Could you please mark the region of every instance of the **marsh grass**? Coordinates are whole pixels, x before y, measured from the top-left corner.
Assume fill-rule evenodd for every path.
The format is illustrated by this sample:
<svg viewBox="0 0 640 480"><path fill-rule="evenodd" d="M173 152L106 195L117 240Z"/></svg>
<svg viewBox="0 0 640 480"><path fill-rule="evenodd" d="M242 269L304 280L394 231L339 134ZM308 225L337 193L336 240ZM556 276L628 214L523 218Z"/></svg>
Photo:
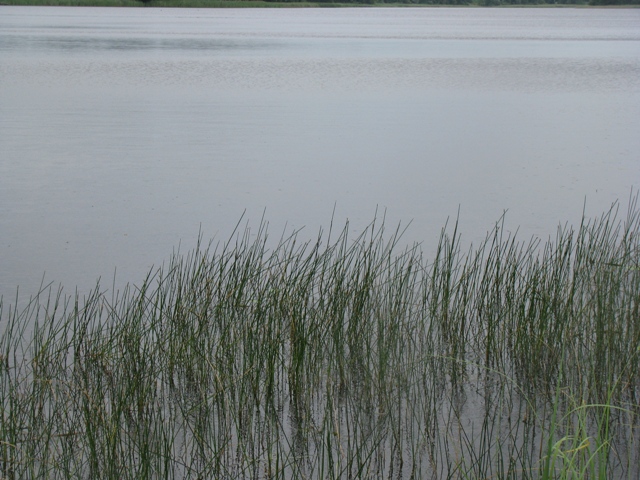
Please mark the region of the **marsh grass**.
<svg viewBox="0 0 640 480"><path fill-rule="evenodd" d="M354 239L347 224L339 231L332 225L313 240L303 240L299 231L271 240L265 221L255 230L238 226L226 242L203 244L186 254L175 253L166 264L151 271L142 284L107 294L100 284L87 294L66 295L48 285L19 309L0 300L0 476L4 478L568 478L634 478L639 472L640 318L640 213L635 195L623 217L617 204L597 219L584 219L578 227L561 226L554 239L521 242L498 222L482 244L463 252L457 224L443 229L435 254L427 259L418 245L403 246L401 228L387 232L384 219L378 219Z"/></svg>

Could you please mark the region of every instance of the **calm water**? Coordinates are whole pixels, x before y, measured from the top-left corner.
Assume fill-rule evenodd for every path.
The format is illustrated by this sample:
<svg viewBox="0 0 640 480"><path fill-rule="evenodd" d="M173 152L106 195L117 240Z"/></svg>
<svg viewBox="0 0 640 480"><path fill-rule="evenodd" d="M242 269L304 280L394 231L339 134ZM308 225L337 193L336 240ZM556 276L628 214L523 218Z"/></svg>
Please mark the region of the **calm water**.
<svg viewBox="0 0 640 480"><path fill-rule="evenodd" d="M585 201L588 213L599 213L619 198L624 204L640 178L640 10L532 9L418 9L190 10L0 7L0 294L13 299L18 284L23 295L33 293L42 279L85 291L101 276L109 284L117 268L117 282L139 281L150 266L162 263L179 244L184 251L193 245L200 229L205 238L225 239L244 212L244 221L256 227L264 213L273 236L305 226L309 239L334 216L338 225L349 219L355 232L386 209L388 226L412 221L405 241L422 241L429 255L447 218L459 212L464 238L477 242L506 209L508 226L525 237L552 235L558 222L578 220Z"/></svg>

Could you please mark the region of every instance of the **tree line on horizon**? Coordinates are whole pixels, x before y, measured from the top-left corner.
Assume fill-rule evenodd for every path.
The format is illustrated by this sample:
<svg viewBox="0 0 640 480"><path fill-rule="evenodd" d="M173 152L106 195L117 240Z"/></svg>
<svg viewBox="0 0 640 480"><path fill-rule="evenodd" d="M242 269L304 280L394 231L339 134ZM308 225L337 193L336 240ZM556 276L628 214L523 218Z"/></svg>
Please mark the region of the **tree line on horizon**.
<svg viewBox="0 0 640 480"><path fill-rule="evenodd" d="M511 5L553 5L557 4L566 5L589 5L593 6L640 5L640 0L310 0L318 3L348 3L361 4L394 3L430 5L475 5L488 6ZM268 2L304 2L309 0L264 0Z"/></svg>
<svg viewBox="0 0 640 480"><path fill-rule="evenodd" d="M409 4L432 5L458 5L462 6L467 5L493 6L506 5L580 5L603 6L613 6L640 5L640 0L263 0L267 2L288 2L295 3L311 1L318 3L346 3L361 4L394 3Z"/></svg>
<svg viewBox="0 0 640 480"><path fill-rule="evenodd" d="M403 4L430 5L475 6L526 5L538 5L542 6L547 5L616 6L623 6L640 5L640 0L260 0L267 3L305 3L310 2L318 4L367 4L371 5L378 4ZM145 4L153 4L154 0L138 0ZM239 0L249 2L252 0Z"/></svg>
<svg viewBox="0 0 640 480"><path fill-rule="evenodd" d="M373 5L377 4L432 5L471 6L519 6L517 5L528 6L537 5L541 6L564 5L589 6L629 6L640 5L640 0L260 0L261 2L270 3L299 3ZM228 0L232 3L249 3L253 0ZM153 5L155 0L137 0L147 5ZM220 3L224 4L226 0L211 0L215 3ZM202 6L207 6L208 0L201 0ZM169 0L164 2L170 4L173 2Z"/></svg>

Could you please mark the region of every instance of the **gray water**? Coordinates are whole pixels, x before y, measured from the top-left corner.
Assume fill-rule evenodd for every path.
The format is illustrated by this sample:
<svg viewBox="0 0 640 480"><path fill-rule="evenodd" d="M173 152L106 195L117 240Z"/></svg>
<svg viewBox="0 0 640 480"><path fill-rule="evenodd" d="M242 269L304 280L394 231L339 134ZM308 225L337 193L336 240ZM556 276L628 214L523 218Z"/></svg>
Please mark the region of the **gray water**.
<svg viewBox="0 0 640 480"><path fill-rule="evenodd" d="M175 248L190 249L198 236L226 240L239 220L256 228L264 214L273 236L302 227L312 239L320 226L350 222L354 234L385 212L388 227L412 222L403 240L423 242L428 256L448 218L459 216L464 240L477 243L506 210L508 228L522 237L553 235L559 222L577 222L583 211L597 215L618 199L624 204L640 179L640 9L330 9L216 10L16 7L0 6L0 294L11 303L19 285L22 296L34 293L41 281L63 284L67 292L89 290L100 276L104 285L138 282L152 265L163 263Z"/></svg>

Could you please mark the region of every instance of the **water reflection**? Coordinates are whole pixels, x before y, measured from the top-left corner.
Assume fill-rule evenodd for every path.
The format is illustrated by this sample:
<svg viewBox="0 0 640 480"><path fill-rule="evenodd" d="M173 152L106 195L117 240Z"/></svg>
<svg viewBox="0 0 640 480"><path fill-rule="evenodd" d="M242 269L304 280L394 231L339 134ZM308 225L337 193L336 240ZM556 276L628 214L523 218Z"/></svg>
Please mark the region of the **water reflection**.
<svg viewBox="0 0 640 480"><path fill-rule="evenodd" d="M10 52L20 49L34 50L38 52L56 52L57 54L74 53L80 52L94 54L104 51L114 50L132 52L147 52L151 50L165 50L185 52L196 51L231 53L235 55L243 53L266 51L275 52L283 45L276 42L261 41L261 42L213 38L189 38L133 37L103 36L89 37L85 32L74 36L60 35L51 36L47 35L26 38L20 35L4 35L0 37L0 49Z"/></svg>
<svg viewBox="0 0 640 480"><path fill-rule="evenodd" d="M201 227L206 235L226 236L246 209L248 219L260 218L265 209L275 231L307 225L311 233L329 222L335 205L338 219L349 218L356 230L370 222L377 206L388 209L390 221L413 222L406 241L423 241L428 252L446 219L461 211L461 222L472 241L481 238L506 209L521 234L550 235L557 224L580 216L585 198L596 213L637 185L640 115L640 10L543 10L369 9L258 11L5 8L0 19L1 133L0 193L3 270L0 292L12 291L18 283L33 290L46 270L47 277L71 285L92 285L99 274L109 279L117 266L124 281L141 277L148 267L162 261L180 240L187 246Z"/></svg>

